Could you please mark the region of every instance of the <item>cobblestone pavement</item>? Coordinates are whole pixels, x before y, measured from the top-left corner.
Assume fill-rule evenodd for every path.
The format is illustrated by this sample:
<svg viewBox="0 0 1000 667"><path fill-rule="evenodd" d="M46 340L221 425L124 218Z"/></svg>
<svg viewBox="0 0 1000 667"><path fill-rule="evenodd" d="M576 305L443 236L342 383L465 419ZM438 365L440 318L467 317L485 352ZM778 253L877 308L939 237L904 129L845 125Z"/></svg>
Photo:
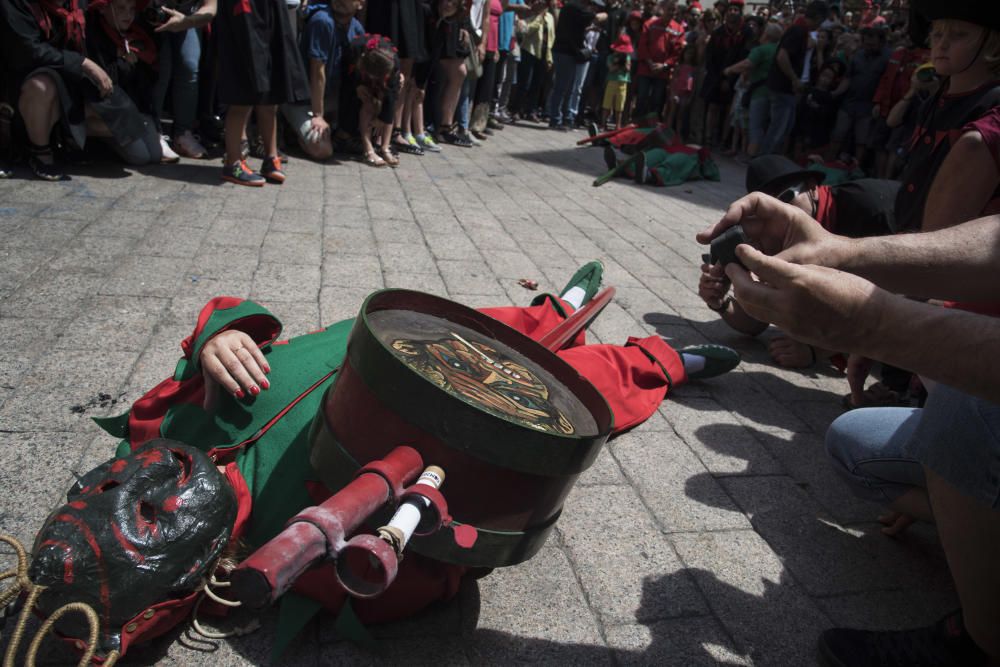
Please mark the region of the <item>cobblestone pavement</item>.
<svg viewBox="0 0 1000 667"><path fill-rule="evenodd" d="M626 180L590 187L603 165L600 149L574 148L572 136L518 126L504 130L477 151L449 148L442 155L404 156L399 170L374 169L352 162L323 166L293 159L286 185L252 189L218 183L218 162L192 162L131 172L102 166L58 185L25 180L0 181L0 453L0 528L28 541L78 473L111 456L113 443L89 421L92 416L116 413L171 372L202 303L216 295L248 296L270 306L293 336L356 314L363 297L381 287L407 287L437 293L473 306L527 303L533 294L516 284L524 276L556 291L579 264L600 257L618 297L592 327L592 340L622 343L628 335L662 334L675 346L710 341L737 347L745 363L728 376L678 388L648 422L611 442L573 490L554 536L534 559L464 587L457 600L407 622L381 628L375 653L336 640L330 619L315 622L285 659L287 665L380 663L509 664L513 662L770 665L812 665L817 634L835 624L888 627L931 621L956 603L934 530L919 527L897 541L878 535L877 507L851 498L826 461L822 434L839 409L847 383L831 371L792 372L773 367L762 342L730 333L696 296L700 248L692 237L743 191L743 170L722 160L723 181L670 188L639 187ZM267 663L274 620L270 614L257 634L216 645L186 638L156 644L134 656L145 663L234 665Z"/></svg>

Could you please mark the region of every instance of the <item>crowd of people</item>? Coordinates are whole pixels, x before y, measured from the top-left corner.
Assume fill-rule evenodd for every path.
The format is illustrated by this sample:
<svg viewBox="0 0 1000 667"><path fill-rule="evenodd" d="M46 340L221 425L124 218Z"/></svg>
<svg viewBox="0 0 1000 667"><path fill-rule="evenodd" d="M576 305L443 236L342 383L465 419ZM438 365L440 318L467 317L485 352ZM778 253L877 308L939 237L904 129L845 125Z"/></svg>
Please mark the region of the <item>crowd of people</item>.
<svg viewBox="0 0 1000 667"><path fill-rule="evenodd" d="M542 123L555 130L619 128L655 116L684 143L705 146L745 158L772 153L832 162L882 178L897 176L906 165L918 102L934 94L940 81L923 45L912 43L905 1L884 9L868 0L858 0L855 12L834 3L773 0L747 7L744 0L718 0L711 8L692 0L440 0L62 0L3 0L0 5L1 138L9 158L22 156L36 177L55 181L65 177L64 160L97 139L130 166L209 156L216 145L223 145L223 179L245 185L283 182L286 145L317 161L338 153L352 154L373 167L397 166L400 154L422 155L442 150L441 144L472 148L513 122ZM250 154L263 160L256 170L248 165Z"/></svg>

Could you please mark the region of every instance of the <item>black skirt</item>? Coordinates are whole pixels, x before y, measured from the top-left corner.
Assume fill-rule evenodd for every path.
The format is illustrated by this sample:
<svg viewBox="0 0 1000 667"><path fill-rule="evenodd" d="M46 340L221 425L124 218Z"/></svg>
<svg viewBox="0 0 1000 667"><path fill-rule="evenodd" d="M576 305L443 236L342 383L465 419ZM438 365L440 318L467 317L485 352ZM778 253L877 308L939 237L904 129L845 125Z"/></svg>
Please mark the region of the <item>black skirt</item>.
<svg viewBox="0 0 1000 667"><path fill-rule="evenodd" d="M466 27L467 19L462 20L454 19L443 19L432 24L432 30L428 32L429 49L432 59L436 61L450 59L466 58L470 54L469 42L461 39L461 29L466 29L470 40L472 34L471 29Z"/></svg>
<svg viewBox="0 0 1000 667"><path fill-rule="evenodd" d="M368 33L381 35L389 38L396 45L400 59L411 59L417 62L429 61L426 30L427 8L420 0L368 0L365 28Z"/></svg>
<svg viewBox="0 0 1000 667"><path fill-rule="evenodd" d="M284 0L221 0L214 27L217 38L218 86L217 94L221 103L240 106L271 105L309 101L309 87L300 53L294 38Z"/></svg>

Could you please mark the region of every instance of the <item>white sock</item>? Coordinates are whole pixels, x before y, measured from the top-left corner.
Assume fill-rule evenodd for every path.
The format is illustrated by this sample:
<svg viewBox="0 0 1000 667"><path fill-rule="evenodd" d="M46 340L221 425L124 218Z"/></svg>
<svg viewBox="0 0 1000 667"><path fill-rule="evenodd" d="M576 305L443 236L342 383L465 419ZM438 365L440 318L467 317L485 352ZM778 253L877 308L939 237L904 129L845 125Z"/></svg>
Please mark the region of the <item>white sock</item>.
<svg viewBox="0 0 1000 667"><path fill-rule="evenodd" d="M575 309L579 309L581 307L586 294L585 289L575 286L565 292L561 297L564 300L570 303Z"/></svg>
<svg viewBox="0 0 1000 667"><path fill-rule="evenodd" d="M686 373L695 373L704 369L706 363L706 359L704 356L685 353L681 353L682 360Z"/></svg>

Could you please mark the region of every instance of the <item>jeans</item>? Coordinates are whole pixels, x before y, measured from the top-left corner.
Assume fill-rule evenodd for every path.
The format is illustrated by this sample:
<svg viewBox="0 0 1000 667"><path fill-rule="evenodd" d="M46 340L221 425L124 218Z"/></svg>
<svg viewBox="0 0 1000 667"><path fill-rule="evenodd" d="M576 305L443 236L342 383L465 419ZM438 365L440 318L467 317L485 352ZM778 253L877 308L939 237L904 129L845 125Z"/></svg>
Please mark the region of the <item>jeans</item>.
<svg viewBox="0 0 1000 667"><path fill-rule="evenodd" d="M855 494L866 499L887 504L892 502L911 487L925 487L923 468L908 449L922 410L911 408L859 408L846 413L832 423L826 435L826 448L836 471L846 480Z"/></svg>
<svg viewBox="0 0 1000 667"><path fill-rule="evenodd" d="M792 128L795 120L796 102L796 96L791 93L782 93L769 90L769 110L770 122L761 144L759 154L764 155L780 152L785 140Z"/></svg>
<svg viewBox="0 0 1000 667"><path fill-rule="evenodd" d="M461 129L468 130L469 128L472 108L472 97L475 90L477 79L467 76L462 86L459 97L456 115L456 121Z"/></svg>
<svg viewBox="0 0 1000 667"><path fill-rule="evenodd" d="M174 137L192 128L197 113L198 97L199 63L201 52L201 43L197 29L189 29L179 33L161 33L158 58L160 66L159 74L153 89L153 97L157 115L161 117L169 86L172 96L172 109L174 121Z"/></svg>
<svg viewBox="0 0 1000 667"><path fill-rule="evenodd" d="M768 94L761 94L751 100L749 108L749 145L758 147L758 153L766 133L770 116L770 99Z"/></svg>
<svg viewBox="0 0 1000 667"><path fill-rule="evenodd" d="M931 388L924 408L871 408L854 410L836 419L827 433L826 446L838 472L849 482L856 495L888 503L912 487L927 488L923 467L934 471L964 494L994 508L1000 507L1000 405L961 392L942 384Z"/></svg>
<svg viewBox="0 0 1000 667"><path fill-rule="evenodd" d="M529 115L538 109L542 88L544 84L547 67L545 61L534 56L523 50L517 72L517 84L512 93L512 98L510 102L510 110L524 115Z"/></svg>
<svg viewBox="0 0 1000 667"><path fill-rule="evenodd" d="M501 51L497 69L496 80L496 98L494 106L494 111L509 111L509 103L512 97L512 92L518 83L517 79L518 65L519 64L513 53L509 51Z"/></svg>
<svg viewBox="0 0 1000 667"><path fill-rule="evenodd" d="M553 126L564 124L570 125L574 122L578 109L583 85L589 66L589 62L578 63L573 55L561 53L554 53L554 73L552 87L548 102L549 124Z"/></svg>

